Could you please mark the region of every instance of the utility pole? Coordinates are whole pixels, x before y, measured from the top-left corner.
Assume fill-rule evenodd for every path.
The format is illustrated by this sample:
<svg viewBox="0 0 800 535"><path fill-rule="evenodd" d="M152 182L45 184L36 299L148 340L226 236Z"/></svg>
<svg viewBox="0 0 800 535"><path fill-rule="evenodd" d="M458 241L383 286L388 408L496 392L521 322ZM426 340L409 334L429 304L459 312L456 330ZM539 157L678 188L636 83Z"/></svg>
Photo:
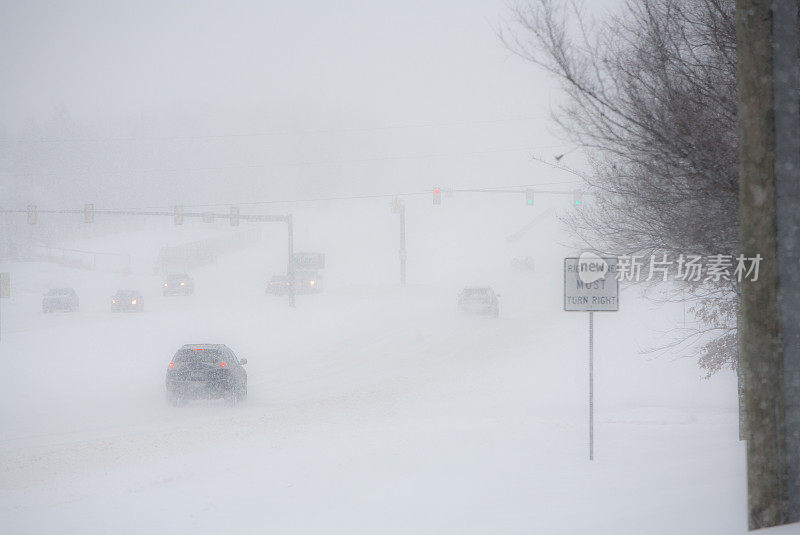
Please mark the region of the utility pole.
<svg viewBox="0 0 800 535"><path fill-rule="evenodd" d="M406 246L406 233L405 210L405 206L401 204L399 213L400 221L400 247L399 251L400 263L400 281L401 285L406 285L406 261L407 257Z"/></svg>
<svg viewBox="0 0 800 535"><path fill-rule="evenodd" d="M400 271L400 281L401 285L406 285L406 262L407 256L406 249L405 214L405 203L399 196L395 196L392 201L392 212L399 214L400 222L400 244L399 249Z"/></svg>
<svg viewBox="0 0 800 535"><path fill-rule="evenodd" d="M289 307L295 307L296 303L296 291L295 276L294 255L293 232L293 217L289 213L286 217L288 236L288 255L287 274L290 282Z"/></svg>
<svg viewBox="0 0 800 535"><path fill-rule="evenodd" d="M798 67L797 0L736 0L739 164L739 188L741 253L748 258L760 254L763 259L757 281L744 279L741 288L739 360L744 382L747 450L748 522L751 530L800 521L800 283L800 216L798 212L800 132L798 122Z"/></svg>
<svg viewBox="0 0 800 535"><path fill-rule="evenodd" d="M786 489L784 519L785 523L800 522L800 211L800 92L800 75L798 51L800 44L798 33L798 12L800 5L798 0L773 0L773 32L772 36L773 62L773 87L775 114L775 167L779 294L783 367L783 399L785 415L784 474Z"/></svg>

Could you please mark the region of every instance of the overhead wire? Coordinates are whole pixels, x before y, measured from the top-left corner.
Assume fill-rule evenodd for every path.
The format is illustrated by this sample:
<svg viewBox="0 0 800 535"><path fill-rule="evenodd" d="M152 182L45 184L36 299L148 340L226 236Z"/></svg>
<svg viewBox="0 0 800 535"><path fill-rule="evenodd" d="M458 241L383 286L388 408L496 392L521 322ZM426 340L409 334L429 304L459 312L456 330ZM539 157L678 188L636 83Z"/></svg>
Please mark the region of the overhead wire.
<svg viewBox="0 0 800 535"><path fill-rule="evenodd" d="M529 151L539 149L560 147L558 145L549 145L545 146L532 146L469 151L446 153L435 153L411 155L381 156L368 158L348 159L265 163L263 164L209 166L191 167L171 167L121 170L95 171L88 169L53 172L22 172L0 171L0 173L9 176L25 177L46 176L61 176L69 174L80 174L94 176L103 176L135 174L192 172L274 168L334 165L387 161L416 160L442 158Z"/></svg>
<svg viewBox="0 0 800 535"><path fill-rule="evenodd" d="M525 116L521 117L477 120L405 124L363 127L282 130L259 132L237 132L221 134L209 134L162 136L140 136L81 138L4 139L0 139L0 143L13 144L32 143L45 143L49 144L62 143L92 143L115 142L162 141L196 140L213 139L283 136L318 134L350 133L431 128L519 122L547 119L547 116Z"/></svg>

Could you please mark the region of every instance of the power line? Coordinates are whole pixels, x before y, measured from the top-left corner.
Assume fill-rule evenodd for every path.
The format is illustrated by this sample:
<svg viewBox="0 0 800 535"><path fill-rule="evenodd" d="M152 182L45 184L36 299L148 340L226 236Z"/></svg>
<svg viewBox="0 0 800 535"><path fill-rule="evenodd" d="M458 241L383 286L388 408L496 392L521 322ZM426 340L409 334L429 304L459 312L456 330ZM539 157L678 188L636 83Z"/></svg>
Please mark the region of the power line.
<svg viewBox="0 0 800 535"><path fill-rule="evenodd" d="M521 122L546 119L546 116L526 116L525 117L498 119L458 121L433 123L423 123L366 127L271 131L265 132L218 134L201 135L138 137L86 138L14 139L0 140L0 143L14 144L31 143L53 144L58 143L93 143L116 142L161 141L195 140L278 136L351 133L430 128Z"/></svg>
<svg viewBox="0 0 800 535"><path fill-rule="evenodd" d="M387 161L414 160L467 156L516 152L523 152L537 149L556 148L560 145L547 146L507 148L447 153L434 153L417 155L384 156L369 158L334 160L303 161L293 162L279 162L263 164L243 165L224 165L226 166L155 168L114 171L92 171L88 169L64 172L49 172L45 173L37 172L16 173L7 171L0 171L0 173L10 176L26 177L45 176L61 176L69 174L101 175L105 176L114 175L189 172L236 170L249 169L263 169L273 167L298 167L322 165L333 165Z"/></svg>
<svg viewBox="0 0 800 535"><path fill-rule="evenodd" d="M552 167L552 168L561 170L577 176L582 179L586 179L586 175L565 165L558 164L554 164L534 155L531 155L531 159Z"/></svg>

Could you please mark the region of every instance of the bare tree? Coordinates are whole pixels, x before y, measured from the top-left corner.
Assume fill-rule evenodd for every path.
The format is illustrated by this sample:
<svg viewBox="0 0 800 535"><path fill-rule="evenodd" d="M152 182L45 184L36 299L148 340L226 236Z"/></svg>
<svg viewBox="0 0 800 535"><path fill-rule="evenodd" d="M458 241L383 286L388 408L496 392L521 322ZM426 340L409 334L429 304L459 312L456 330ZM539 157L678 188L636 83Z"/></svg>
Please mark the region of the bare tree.
<svg viewBox="0 0 800 535"><path fill-rule="evenodd" d="M550 0L532 0L512 7L512 21L500 34L508 49L559 78L567 99L552 115L571 140L586 150L594 172L585 178L597 201L577 212L567 220L577 237L592 247L615 254L667 255L672 259L681 254L734 254L738 249L738 191L735 6L733 0L639 0L626 2L621 14L597 23L592 23L578 2L556 4ZM687 292L701 326L684 335L683 340L700 340L700 365L710 373L736 364L737 287L731 281L694 282Z"/></svg>

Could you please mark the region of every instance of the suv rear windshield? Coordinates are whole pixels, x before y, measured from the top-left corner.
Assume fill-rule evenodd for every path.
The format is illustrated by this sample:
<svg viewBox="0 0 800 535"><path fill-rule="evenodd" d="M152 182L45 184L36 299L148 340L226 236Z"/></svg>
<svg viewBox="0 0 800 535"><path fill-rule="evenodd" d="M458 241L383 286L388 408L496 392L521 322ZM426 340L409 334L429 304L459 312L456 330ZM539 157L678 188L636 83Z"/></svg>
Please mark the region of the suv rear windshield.
<svg viewBox="0 0 800 535"><path fill-rule="evenodd" d="M183 363L196 362L210 364L219 364L222 360L222 356L221 351L214 349L204 349L200 350L190 349L180 349L175 355L173 359L173 363Z"/></svg>
<svg viewBox="0 0 800 535"><path fill-rule="evenodd" d="M73 290L69 289L61 288L59 289L50 289L47 294L48 295L71 295Z"/></svg>
<svg viewBox="0 0 800 535"><path fill-rule="evenodd" d="M470 297L475 296L485 296L489 293L488 289L482 288L468 288L463 290L463 295Z"/></svg>

